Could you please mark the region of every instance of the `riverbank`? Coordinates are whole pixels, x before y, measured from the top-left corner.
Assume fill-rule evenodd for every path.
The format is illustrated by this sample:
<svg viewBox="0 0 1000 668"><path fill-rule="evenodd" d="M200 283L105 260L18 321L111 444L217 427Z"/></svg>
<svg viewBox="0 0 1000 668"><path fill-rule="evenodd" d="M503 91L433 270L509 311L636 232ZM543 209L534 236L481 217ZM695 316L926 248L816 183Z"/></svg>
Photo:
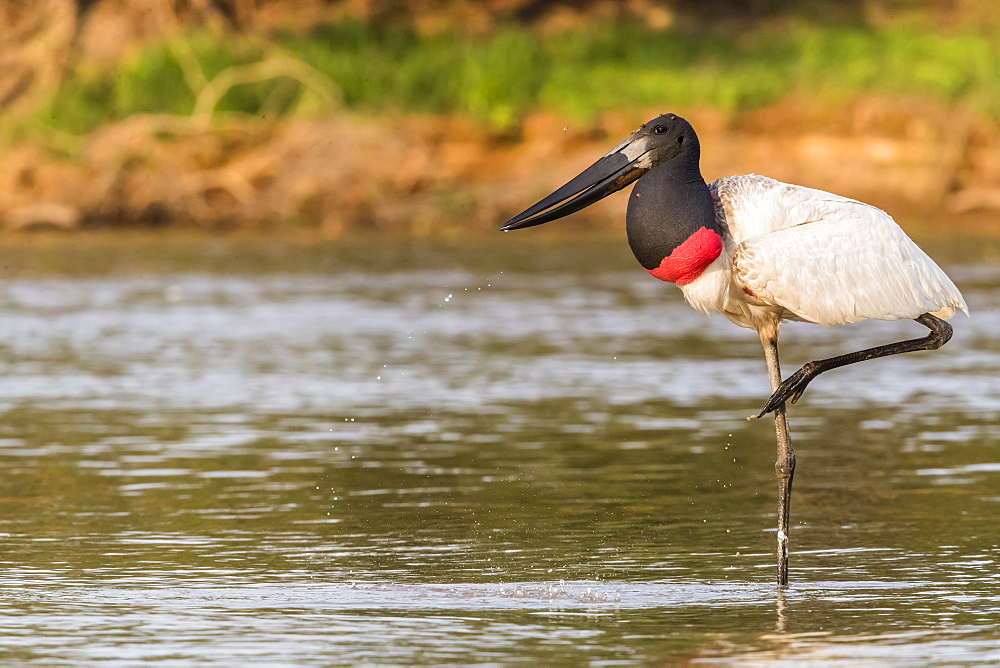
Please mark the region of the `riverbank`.
<svg viewBox="0 0 1000 668"><path fill-rule="evenodd" d="M682 113L692 121L703 139L703 172L708 180L731 174L756 173L861 199L889 210L906 229L920 231L944 228L985 235L1000 233L1000 129L985 119L954 110L870 96L820 114L800 108L794 100L763 109L732 114L708 110L654 109L602 114L593 124L580 125L551 112L530 113L515 130L490 130L464 117L397 114L377 118L338 111L322 119L234 120L208 129L179 116L137 115L104 126L79 141L72 154L38 142L13 145L0 158L0 219L3 230L162 227L290 233L305 231L325 239L362 232L436 236L493 231L504 220L580 171L648 118L667 110ZM572 224L578 229L619 225L625 198L619 194L580 213Z"/></svg>
<svg viewBox="0 0 1000 668"><path fill-rule="evenodd" d="M706 178L753 172L862 199L891 211L906 229L1000 235L1000 107L993 92L1000 87L1000 21L989 3L933 3L916 12L889 11L885 3L826 3L823 11L751 12L723 21L697 3L641 3L583 3L571 17L560 3L538 0L432 7L412 3L280 2L225 12L226 2L211 2L189 11L161 1L138 6L99 0L83 9L71 0L45 0L47 11L0 10L5 42L0 81L0 230L196 229L337 238L364 233L427 237L487 232L588 165L641 123L666 110L688 116L702 137ZM619 226L623 194L577 214L573 229Z"/></svg>

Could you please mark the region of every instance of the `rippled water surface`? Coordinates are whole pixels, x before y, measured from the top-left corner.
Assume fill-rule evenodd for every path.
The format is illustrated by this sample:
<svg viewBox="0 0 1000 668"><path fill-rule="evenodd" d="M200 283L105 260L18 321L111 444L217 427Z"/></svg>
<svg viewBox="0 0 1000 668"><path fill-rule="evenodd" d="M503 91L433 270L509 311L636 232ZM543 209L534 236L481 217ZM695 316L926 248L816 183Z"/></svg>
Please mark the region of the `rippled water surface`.
<svg viewBox="0 0 1000 668"><path fill-rule="evenodd" d="M675 290L638 270L620 240L559 243L506 235L497 243L438 245L360 243L301 246L260 241L58 240L0 248L0 584L0 659L48 662L167 660L179 663L476 663L524 660L609 663L840 661L923 665L1000 663L1000 254L990 242L930 248L962 288L975 315L955 319L956 336L946 347L837 370L818 379L789 415L799 454L793 501L791 588L780 594L772 584L775 511L774 438L771 420L747 422L769 393L755 334L690 311ZM781 346L787 373L809 359L924 334L919 324L878 322L835 328L787 324Z"/></svg>

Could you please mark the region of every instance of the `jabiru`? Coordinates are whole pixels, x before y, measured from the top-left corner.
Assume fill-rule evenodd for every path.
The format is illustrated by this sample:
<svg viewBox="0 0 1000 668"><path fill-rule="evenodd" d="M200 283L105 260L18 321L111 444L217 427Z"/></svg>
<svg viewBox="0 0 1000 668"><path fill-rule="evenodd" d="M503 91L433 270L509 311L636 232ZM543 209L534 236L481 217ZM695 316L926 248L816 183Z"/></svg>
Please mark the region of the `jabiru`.
<svg viewBox="0 0 1000 668"><path fill-rule="evenodd" d="M626 228L628 242L637 260L652 277L677 284L690 306L707 314L717 311L736 324L757 331L764 350L772 392L757 417L774 412L777 444L776 472L778 479L777 582L782 588L788 584L789 509L796 458L786 419L786 401L795 404L813 378L833 368L900 353L937 349L952 337L952 328L946 321L959 309L969 314L965 301L952 281L883 210L853 199L752 174L727 177L706 184L700 170L700 140L690 123L676 114L665 114L648 122L572 180L504 224L500 230L507 231L539 225L570 215L635 182L627 205ZM782 381L780 373L777 342L781 321L802 321L826 326L852 323L867 319L913 319L931 330L926 337L892 343L808 363Z"/></svg>

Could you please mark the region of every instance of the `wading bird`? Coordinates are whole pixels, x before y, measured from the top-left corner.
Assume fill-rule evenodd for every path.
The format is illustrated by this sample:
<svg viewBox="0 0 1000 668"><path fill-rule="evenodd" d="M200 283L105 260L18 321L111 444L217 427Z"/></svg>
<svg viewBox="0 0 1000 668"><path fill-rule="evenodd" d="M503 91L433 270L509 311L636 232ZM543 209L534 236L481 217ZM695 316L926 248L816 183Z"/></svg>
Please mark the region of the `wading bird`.
<svg viewBox="0 0 1000 668"><path fill-rule="evenodd" d="M939 348L951 338L953 328L944 321L959 309L969 313L963 298L949 277L880 209L848 198L755 175L725 177L707 185L700 171L700 142L692 126L681 117L667 113L643 125L626 140L563 186L500 227L506 231L538 225L572 214L637 181L628 201L626 227L629 244L639 263L655 278L678 284L689 305L705 313L719 312L737 325L756 330L763 346L772 392L758 416L775 413L779 498L777 544L778 585L787 586L789 513L795 456L785 414L785 401L796 402L813 378L831 369L888 355ZM826 326L852 323L866 319L913 319L931 330L927 337L897 342L808 363L782 382L780 375L777 344L780 323L785 320L810 322Z"/></svg>

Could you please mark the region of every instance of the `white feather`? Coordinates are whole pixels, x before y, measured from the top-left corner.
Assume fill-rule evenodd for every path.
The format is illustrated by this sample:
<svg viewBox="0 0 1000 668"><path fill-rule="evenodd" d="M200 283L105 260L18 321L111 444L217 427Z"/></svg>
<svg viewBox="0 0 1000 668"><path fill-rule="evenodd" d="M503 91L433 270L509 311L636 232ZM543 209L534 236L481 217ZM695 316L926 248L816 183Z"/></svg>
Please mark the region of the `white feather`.
<svg viewBox="0 0 1000 668"><path fill-rule="evenodd" d="M903 231L888 214L875 207L848 198L755 175L722 178L710 186L724 230L724 254L695 281L682 288L687 300L701 311L719 311L741 326L756 327L764 320L778 317L827 325L851 323L866 319L914 319L927 312L948 319L958 309L968 313L966 303L952 281Z"/></svg>

